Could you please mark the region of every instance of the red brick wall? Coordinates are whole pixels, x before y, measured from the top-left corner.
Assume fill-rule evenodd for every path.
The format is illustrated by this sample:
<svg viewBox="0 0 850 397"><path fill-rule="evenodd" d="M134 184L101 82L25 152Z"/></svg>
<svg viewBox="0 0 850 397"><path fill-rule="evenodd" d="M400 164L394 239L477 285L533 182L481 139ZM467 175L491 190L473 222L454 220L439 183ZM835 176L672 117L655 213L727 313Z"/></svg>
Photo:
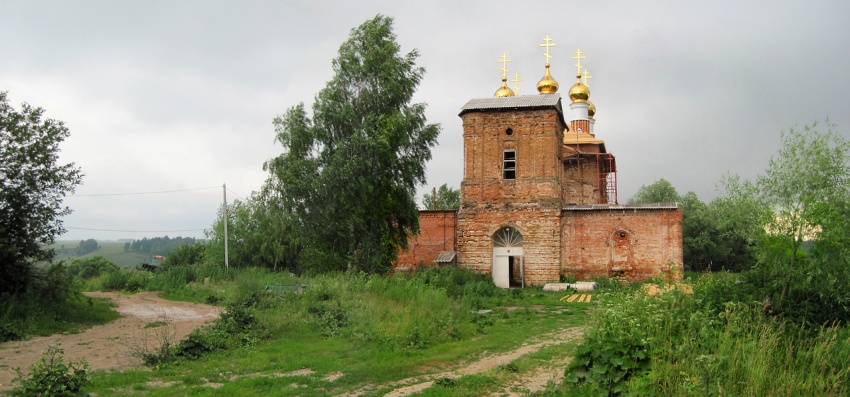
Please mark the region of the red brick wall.
<svg viewBox="0 0 850 397"><path fill-rule="evenodd" d="M509 226L518 230L523 237L522 246L525 269L526 285L539 285L559 280L559 270L561 261L560 242L560 208L552 207L547 208L534 204L503 204L465 208L460 211L458 221L458 264L486 274L492 274L493 246L493 236L499 229Z"/></svg>
<svg viewBox="0 0 850 397"><path fill-rule="evenodd" d="M458 211L420 211L420 236L410 239L410 249L400 253L396 267L416 267L421 263L432 264L439 251L457 251L457 264L487 274L492 274L494 234L503 227L513 227L523 235L522 250L526 285L538 285L559 280L560 275L575 276L580 279L621 274L635 281L666 274L680 277L682 269L682 211L677 209L617 208L601 208L590 210L563 209L564 205L597 203L601 198L596 160L582 158L580 171L577 162L564 162L561 157L564 124L558 109L508 109L462 113L464 144L464 177L461 187L462 208ZM507 148L516 151L516 179L503 179L503 153Z"/></svg>
<svg viewBox="0 0 850 397"><path fill-rule="evenodd" d="M453 210L419 211L420 232L418 236L411 236L408 240L408 250L399 252L395 268L406 267L414 269L421 264L433 265L438 253L442 251L456 251L456 237L457 211Z"/></svg>
<svg viewBox="0 0 850 397"><path fill-rule="evenodd" d="M562 170L560 163L560 151L564 127L557 110L553 109L479 112L470 112L462 115L464 131L464 177L461 187L463 201L491 203L552 202L560 202ZM516 180L503 180L502 169L503 152L507 149L516 150ZM505 131L509 128L513 131L509 136Z"/></svg>
<svg viewBox="0 0 850 397"><path fill-rule="evenodd" d="M565 126L557 108L469 112L462 115L464 131L464 179L461 186L462 206L458 214L458 264L489 275L492 271L493 235L500 229L509 225L522 233L526 284L537 285L559 280L560 256L560 220L563 171L560 154ZM504 180L502 172L503 153L506 148L516 150L516 179ZM506 133L510 127L512 134Z"/></svg>
<svg viewBox="0 0 850 397"><path fill-rule="evenodd" d="M563 274L574 275L579 279L591 279L595 277L609 277L615 275L617 269L633 281L644 280L651 277L672 275L678 278L682 276L682 211L678 209L633 209L564 210L563 215L562 230Z"/></svg>

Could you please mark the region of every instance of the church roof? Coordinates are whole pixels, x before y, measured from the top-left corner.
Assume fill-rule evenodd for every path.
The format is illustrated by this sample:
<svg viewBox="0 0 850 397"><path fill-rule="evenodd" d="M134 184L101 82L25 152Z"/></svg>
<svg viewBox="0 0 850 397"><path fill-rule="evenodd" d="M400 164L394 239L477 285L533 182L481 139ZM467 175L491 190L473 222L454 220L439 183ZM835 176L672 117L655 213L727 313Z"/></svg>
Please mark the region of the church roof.
<svg viewBox="0 0 850 397"><path fill-rule="evenodd" d="M540 94L538 95L530 95L503 97L494 97L471 99L463 106L459 115L462 115L468 112L479 110L483 111L490 110L509 110L549 108L554 108L558 110L560 114L563 114L559 94Z"/></svg>
<svg viewBox="0 0 850 397"><path fill-rule="evenodd" d="M578 211L601 210L625 210L660 209L679 209L678 203L672 202L674 203L659 203L637 204L574 204L563 207L563 211Z"/></svg>

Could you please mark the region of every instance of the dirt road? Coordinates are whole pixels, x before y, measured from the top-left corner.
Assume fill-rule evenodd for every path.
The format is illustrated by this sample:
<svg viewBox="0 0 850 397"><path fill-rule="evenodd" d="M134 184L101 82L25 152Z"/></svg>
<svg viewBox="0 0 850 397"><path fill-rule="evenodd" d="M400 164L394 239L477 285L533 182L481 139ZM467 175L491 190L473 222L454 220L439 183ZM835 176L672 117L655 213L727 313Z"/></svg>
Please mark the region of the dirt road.
<svg viewBox="0 0 850 397"><path fill-rule="evenodd" d="M175 342L183 338L194 329L217 318L222 308L208 305L170 301L159 298L152 292L143 292L131 295L111 292L95 292L85 294L96 298L110 298L117 305L116 310L125 317L109 323L93 327L78 334L63 334L44 337L36 337L26 341L0 343L0 392L8 391L12 387L11 382L15 375L14 367L26 369L40 358L48 346L61 342L61 346L65 351L65 362L85 358L94 370L123 369L138 366L140 362L130 354L134 349L145 348L152 349L158 346L164 336L171 338ZM155 327L145 326L166 323Z"/></svg>

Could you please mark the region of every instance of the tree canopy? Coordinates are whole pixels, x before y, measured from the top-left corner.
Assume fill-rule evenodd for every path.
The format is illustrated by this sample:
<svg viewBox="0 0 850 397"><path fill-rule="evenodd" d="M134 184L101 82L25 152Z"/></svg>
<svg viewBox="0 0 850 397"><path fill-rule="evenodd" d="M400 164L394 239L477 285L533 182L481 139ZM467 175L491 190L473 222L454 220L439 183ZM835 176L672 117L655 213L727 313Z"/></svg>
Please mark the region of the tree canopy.
<svg viewBox="0 0 850 397"><path fill-rule="evenodd" d="M421 204L423 209L430 210L445 210L460 209L460 191L451 187L446 184L442 184L436 191L436 201L433 193L424 193Z"/></svg>
<svg viewBox="0 0 850 397"><path fill-rule="evenodd" d="M0 293L24 293L33 274L33 267L36 262L51 260L54 252L43 247L53 243L56 237L64 231L60 217L71 213L70 208L62 206L62 199L81 182L82 172L72 163L58 164L59 144L70 135L68 128L60 121L42 118L45 110L23 103L19 112L9 104L6 92L0 92L0 281Z"/></svg>
<svg viewBox="0 0 850 397"><path fill-rule="evenodd" d="M680 197L678 193L671 183L665 179L663 177L651 185L642 185L634 196L628 200L629 204L663 203L668 202L675 202L680 201Z"/></svg>
<svg viewBox="0 0 850 397"><path fill-rule="evenodd" d="M791 316L804 319L815 324L836 320L845 322L850 320L850 229L847 225L850 206L850 143L836 131L836 126L828 121L782 132L782 146L778 154L771 159L769 168L757 178L751 197L764 205L765 236L759 247L759 277L782 311ZM803 244L808 241L813 245L811 250L803 250Z"/></svg>
<svg viewBox="0 0 850 397"><path fill-rule="evenodd" d="M276 139L284 148L284 153L264 164L270 174L269 183L284 210L295 215L303 249L301 259L316 270L352 267L371 272L382 272L389 269L399 246L406 247L408 234L418 233L418 211L415 200L415 187L425 182L425 162L429 160L440 129L439 125L426 123L425 104L411 104L413 95L424 74L424 68L416 66L417 50L402 54L392 29L392 18L379 15L351 31L350 37L341 46L332 64L335 75L316 96L310 117L301 103L274 120Z"/></svg>

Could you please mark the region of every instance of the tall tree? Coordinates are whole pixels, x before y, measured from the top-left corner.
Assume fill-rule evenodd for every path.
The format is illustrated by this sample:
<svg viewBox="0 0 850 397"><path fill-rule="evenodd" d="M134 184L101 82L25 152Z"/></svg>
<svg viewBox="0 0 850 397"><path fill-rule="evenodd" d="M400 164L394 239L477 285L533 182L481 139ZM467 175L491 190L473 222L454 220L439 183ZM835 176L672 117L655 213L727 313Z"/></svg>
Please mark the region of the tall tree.
<svg viewBox="0 0 850 397"><path fill-rule="evenodd" d="M795 310L801 313L823 312L824 316L816 320L835 319L835 313L842 313L841 322L850 319L850 285L845 277L848 273L848 250L841 245L848 240L847 223L847 202L850 197L850 143L835 130L835 125L826 120L825 128L818 123L798 129L794 128L782 133L782 146L777 156L771 159L769 168L756 181L758 197L769 209L766 219L767 235L760 249L760 263L765 269L779 299L777 303L787 311ZM829 310L820 310L824 305L809 306L800 304L802 299L784 299L796 291L816 292L822 302L831 302ZM816 240L819 248L810 258L801 248L806 240ZM805 295L797 292L796 297Z"/></svg>
<svg viewBox="0 0 850 397"><path fill-rule="evenodd" d="M64 231L60 217L71 213L70 208L62 206L62 199L81 182L82 173L73 163L58 164L59 144L70 135L68 128L60 121L42 118L44 110L24 103L19 113L8 103L7 92L0 92L0 281L0 293L20 293L25 291L34 271L34 264L39 261L52 260L54 252L43 247L53 243L56 237Z"/></svg>
<svg viewBox="0 0 850 397"><path fill-rule="evenodd" d="M424 209L433 210L443 210L460 209L460 191L451 187L446 184L442 184L436 191L436 201L433 193L424 193L421 203Z"/></svg>
<svg viewBox="0 0 850 397"><path fill-rule="evenodd" d="M787 259L792 267L804 240L812 239L823 224L829 222L828 216L832 214L829 210L835 203L845 199L850 188L850 143L834 130L836 126L827 121L824 133L817 122L810 126L805 126L801 129L793 128L782 133L782 147L776 157L771 158L769 167L756 181L761 198L774 211L768 223L768 228L772 235L780 239L783 249L790 250L791 254Z"/></svg>
<svg viewBox="0 0 850 397"><path fill-rule="evenodd" d="M278 141L284 147L284 153L266 163L272 184L278 189L283 208L296 216L303 243L302 260L315 270L355 268L371 272L382 272L389 269L399 246L406 246L408 234L418 233L418 211L415 200L415 187L425 182L425 162L431 158L431 150L440 131L439 125L426 123L424 104L411 104L412 97L424 74L424 69L415 65L417 50L402 54L392 29L392 19L379 15L351 31L349 39L342 44L332 64L335 75L316 96L311 118L307 114L303 104L296 105L274 121Z"/></svg>

